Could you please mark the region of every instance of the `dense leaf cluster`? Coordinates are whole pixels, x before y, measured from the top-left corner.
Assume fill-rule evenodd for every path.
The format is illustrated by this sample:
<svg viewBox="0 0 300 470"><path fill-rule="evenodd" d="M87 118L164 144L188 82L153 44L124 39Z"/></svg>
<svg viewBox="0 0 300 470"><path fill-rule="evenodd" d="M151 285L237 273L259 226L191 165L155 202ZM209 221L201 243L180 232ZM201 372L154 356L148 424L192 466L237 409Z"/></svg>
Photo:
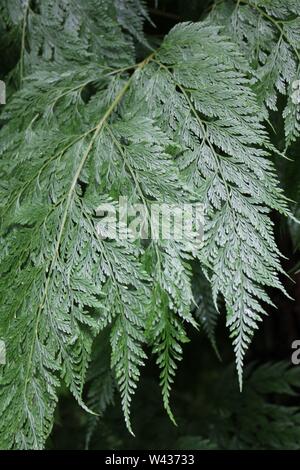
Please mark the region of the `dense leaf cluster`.
<svg viewBox="0 0 300 470"><path fill-rule="evenodd" d="M203 22L177 24L154 50L143 32L143 21L148 18L144 3L138 0L62 0L12 1L0 0L1 36L7 50L18 48L18 57L6 76L9 103L1 110L1 176L0 335L7 347L7 363L0 368L0 448L42 449L51 431L59 389L63 382L86 412L101 414L112 400L114 390L119 389L126 426L131 433L130 405L148 355L154 355L158 367L164 407L175 423L170 404L170 392L183 344L187 342L187 327L202 325L216 349L214 333L220 303L225 302L227 324L233 344L241 389L245 353L268 304L273 303L266 289L275 287L284 291L279 276L282 271L279 251L274 240L270 210L290 216L289 202L280 189L271 156L277 153L266 129L279 94L286 95L284 111L286 148L299 136L299 44L300 30L298 2L261 1L220 2ZM133 204L141 202L148 212L153 202L171 204L201 202L205 209L204 238L200 246L195 238L142 240L99 237L99 219L95 209L102 203L116 204L123 195ZM90 387L85 401L84 390L95 336L99 347L88 374ZM255 402L264 419L274 409L255 396ZM201 272L198 286L193 280L195 265ZM88 443L97 419L92 416ZM275 408L281 420L287 411ZM247 446L248 438L245 434L242 446Z"/></svg>

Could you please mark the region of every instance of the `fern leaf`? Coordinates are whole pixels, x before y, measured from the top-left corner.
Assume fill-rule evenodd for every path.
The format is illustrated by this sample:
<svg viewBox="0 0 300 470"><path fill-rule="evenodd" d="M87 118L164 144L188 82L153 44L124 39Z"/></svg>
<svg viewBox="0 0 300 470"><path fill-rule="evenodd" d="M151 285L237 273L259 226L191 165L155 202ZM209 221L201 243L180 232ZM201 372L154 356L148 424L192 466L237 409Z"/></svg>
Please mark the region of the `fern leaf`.
<svg viewBox="0 0 300 470"><path fill-rule="evenodd" d="M278 94L287 96L284 113L286 144L287 148L299 135L299 95L298 91L300 59L299 40L300 36L299 7L299 1L293 0L283 3L278 0L271 1L265 0L244 0L237 2L222 2L214 10L212 17L213 21L225 26L228 36L233 38L241 48L246 57L249 57L253 70L252 82L260 103L265 103L268 109L277 110Z"/></svg>
<svg viewBox="0 0 300 470"><path fill-rule="evenodd" d="M146 11L143 5L137 1L123 2L125 1L89 0L82 2L78 0L39 0L34 2L30 0L23 1L17 0L11 1L3 0L1 4L1 12L9 30L13 30L21 49L19 61L15 70L21 80L36 68L47 63L56 63L60 65L88 64L91 62L105 64L111 68L123 67L135 63L134 36L138 41L147 45L143 32L143 22L146 15ZM113 36L114 44L110 43Z"/></svg>
<svg viewBox="0 0 300 470"><path fill-rule="evenodd" d="M87 410L83 397L83 389L91 355L93 339L104 327L110 331L111 363L120 393L126 424L131 433L130 405L146 358L145 347L149 343L158 359L164 407L174 421L169 401L171 384L187 338L185 325L198 326L190 310L193 304L191 259L199 259L211 283L214 302L221 293L227 306L227 321L233 340L239 377L241 383L244 356L253 333L264 311L262 302L271 302L264 288L270 286L282 289L279 279L280 254L275 244L268 212L272 209L287 213L287 206L269 158L270 144L262 123L263 115L246 76L248 65L236 46L222 35L219 29L208 22L179 24L168 35L159 49L135 66L132 35L142 42L141 21L145 15L142 5L136 2L80 2L69 0L68 4L48 0L34 3L41 10L33 12L28 1L16 17L6 16L16 25L22 24L21 90L13 95L1 116L2 121L0 154L2 158L1 203L1 271L0 292L1 297L0 336L7 342L7 364L0 368L0 443L3 448L42 449L51 430L58 388L63 380L81 406ZM205 207L204 242L200 243L193 233L178 240L160 239L134 240L128 230L125 237L111 237L111 226L106 230L97 214L97 207L106 201L115 206L121 196L126 196L130 204L141 203L148 214L152 203L175 204L201 202ZM70 44L80 44L77 60L61 40L65 33L70 27ZM54 38L49 58L48 35ZM94 15L102 5L106 15ZM112 45L111 34L118 38ZM122 32L120 25L131 34Z"/></svg>
<svg viewBox="0 0 300 470"><path fill-rule="evenodd" d="M224 297L227 307L227 323L233 339L239 377L241 385L244 356L254 331L264 312L261 302L272 303L263 288L267 286L275 286L282 289L277 273L281 271L279 253L274 241L271 222L267 214L271 208L287 214L287 204L278 185L272 163L268 159L268 138L262 124L262 116L249 82L244 74L245 63L239 51L219 33L219 29L209 24L187 24L175 26L170 32L155 59L157 67L148 75L146 89L151 91L153 100L162 107L159 118L170 134L176 138L185 151L177 160L188 182L192 182L206 208L204 231L204 245L199 254L202 264L209 270L214 299L220 293Z"/></svg>

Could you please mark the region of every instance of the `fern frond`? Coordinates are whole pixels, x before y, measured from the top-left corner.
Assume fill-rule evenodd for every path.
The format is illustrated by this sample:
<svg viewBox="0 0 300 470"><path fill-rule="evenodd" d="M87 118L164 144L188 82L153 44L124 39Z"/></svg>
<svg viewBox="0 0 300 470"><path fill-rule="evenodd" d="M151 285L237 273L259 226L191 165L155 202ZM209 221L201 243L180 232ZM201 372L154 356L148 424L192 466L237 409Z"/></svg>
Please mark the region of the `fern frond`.
<svg viewBox="0 0 300 470"><path fill-rule="evenodd" d="M3 151L5 177L14 182L13 189L3 188L3 232L8 247L2 266L3 311L1 331L9 343L8 364L4 369L2 395L4 402L1 415L6 411L5 397L12 386L16 387L16 403L10 411L14 417L5 438L5 445L29 448L41 448L50 430L43 415L36 410L31 387L42 377L53 385L53 396L59 383L58 376L63 379L82 406L82 389L90 355L92 336L107 325L113 323L111 335L112 360L122 397L122 404L127 425L131 429L129 414L130 403L145 357L143 349L146 312L149 296L150 278L145 272L139 260L142 248L128 240L102 240L97 231L97 219L94 213L99 203L122 194L120 184L131 202L142 202L147 204L154 199L176 202L180 185L176 168L169 150L173 151L170 139L155 124L153 118L141 118L130 87L138 85L139 70L146 65L146 60L132 77L126 78L119 74L107 83L104 76L94 83L100 89L87 105L81 99L81 95L69 90L70 72L62 76L48 72L47 93L43 84L45 76L32 75L30 86L19 93L6 110L7 125L3 130ZM184 301L184 314L189 317L190 297L182 300L176 286L170 295L180 311ZM9 380L9 370L19 356L27 358L21 364L13 381ZM13 118L15 106L30 106L25 120L17 116ZM64 103L70 100L70 94L79 113L72 119ZM26 341L20 341L23 330L17 326L19 319L26 324ZM41 92L43 103L51 103L42 114L43 104L31 98ZM50 353L53 358L54 370L47 371ZM8 139L12 131L17 135L13 143ZM181 267L182 277L188 284L188 277ZM19 438L18 429L25 429L25 435ZM97 124L90 124L97 116L102 116ZM18 154L14 160L8 156L17 150ZM38 401L46 392L46 382ZM7 428L7 421L3 420L3 431ZM58 132L50 132L57 126L61 127ZM54 410L44 403L50 414ZM145 156L149 159L145 167Z"/></svg>
<svg viewBox="0 0 300 470"><path fill-rule="evenodd" d="M287 147L299 137L300 127L299 117L300 113L299 107L300 53L299 45L300 33L300 24L299 17L300 13L299 2L295 0L291 0L283 3L278 0L269 1L265 0L243 0L236 2L222 2L213 10L212 19L219 24L225 26L227 34L237 42L245 56L249 57L253 70L253 77L252 82L260 103L265 103L268 109L277 110L278 94L286 95L286 104L284 112L286 144Z"/></svg>
<svg viewBox="0 0 300 470"><path fill-rule="evenodd" d="M159 119L164 127L180 144L184 151L178 158L178 164L188 182L193 184L206 209L204 229L204 245L199 254L203 266L207 268L212 286L214 299L220 293L224 297L227 307L227 323L233 339L239 377L241 385L244 356L254 331L264 312L261 302L272 303L263 289L267 285L282 289L277 273L281 271L279 252L275 244L268 212L271 208L287 214L287 204L278 185L272 163L268 159L268 138L262 124L262 116L249 82L244 74L245 62L238 50L220 34L218 28L209 24L179 24L168 35L155 58L156 68L143 70L148 76L145 88L161 109Z"/></svg>
<svg viewBox="0 0 300 470"><path fill-rule="evenodd" d="M133 36L140 42L147 43L143 34L143 22L146 15L146 11L143 5L137 1L124 2L123 0L110 1L104 0L88 0L84 2L77 0L40 0L33 2L29 0L24 1L18 0L11 1L3 0L1 6L1 12L9 30L13 28L20 44L20 56L17 68L18 73L21 79L36 68L46 63L56 63L60 65L83 64L87 65L91 62L105 64L110 67L121 67L135 63L135 56Z"/></svg>
<svg viewBox="0 0 300 470"><path fill-rule="evenodd" d="M177 361L182 360L182 344L189 342L184 327L183 320L178 317L178 308L173 302L174 296L168 297L168 290L162 290L160 279L157 279L157 283L154 287L150 305L150 312L148 320L146 333L148 341L153 348L153 352L157 357L156 362L160 369L160 382L164 406L172 422L176 425L176 421L170 406L170 394L177 368ZM193 321L190 317L189 310L191 297L186 305L187 307L188 317L185 319L193 324ZM163 262L164 272L159 274L164 277L170 273ZM178 290L175 282L173 287ZM171 274L175 275L175 271Z"/></svg>
<svg viewBox="0 0 300 470"><path fill-rule="evenodd" d="M89 360L92 335L113 318L114 314L120 313L120 301L106 319L100 319L87 312L92 308L100 309L101 286L107 276L116 279L117 290L112 294L116 303L116 293L123 298L121 302L129 302L135 295L127 290L127 275L131 273L130 283L136 279L135 287L142 294L144 277L135 260L130 272L128 268L134 256L134 247L124 244L120 246L113 242L108 245L100 240L97 233L91 204L88 194L84 196L80 185L86 180L83 171L87 158L96 158L95 145L99 145L104 124L114 110L129 85L127 81L91 132L83 132L65 146L65 140L53 142L54 134L45 135L43 128L45 122L42 118L30 136L26 129L22 134L25 141L24 152L8 171L18 168L14 190L9 196L7 202L9 210L3 230L7 230L7 253L3 260L1 286L3 294L1 325L1 332L8 342L8 363L2 376L1 399L1 416L6 416L1 421L1 439L7 447L14 445L20 448L41 448L51 428L51 417L56 399L55 389L58 385L58 371L80 403L85 374ZM28 162L29 152L40 139L47 141L41 156ZM14 406L7 410L7 395L14 399ZM35 176L26 181L28 172ZM12 386L16 395L7 392ZM22 173L21 168L25 169L25 182ZM11 377L11 368L16 376ZM14 364L24 358L18 366ZM26 338L21 337L26 330ZM51 167L48 161L55 162Z"/></svg>
<svg viewBox="0 0 300 470"><path fill-rule="evenodd" d="M41 11L33 12L29 2L25 13L23 7L14 24L23 24L23 86L10 100L1 116L2 121L0 154L2 158L1 201L1 298L0 335L7 343L7 364L0 369L0 445L4 448L41 449L51 430L58 388L63 380L82 407L87 409L82 395L94 337L106 327L110 330L111 364L121 396L126 424L131 433L130 406L146 356L144 347L148 342L157 356L164 404L171 418L170 389L186 337L185 324L197 325L190 311L194 301L191 283L192 273L190 263L193 257L199 259L211 283L214 302L220 294L224 297L227 308L227 322L233 339L239 376L241 383L244 356L254 330L264 311L261 302L271 302L264 288L270 286L282 289L278 276L281 271L279 252L275 244L268 212L271 208L287 214L287 205L277 182L267 149L270 145L262 123L263 116L246 77L247 63L237 48L220 33L220 29L207 22L177 25L168 35L160 48L135 66L133 40L119 28L116 8L120 7L119 22L133 34L126 21L133 17L135 36L141 40L142 5L134 15L135 0L128 3L128 14L123 9L125 2L76 2L54 2L35 2ZM205 208L204 242L199 244L196 236L186 236L179 240L134 240L128 231L125 237L112 237L97 215L97 207L106 201L115 206L122 195L132 204L141 203L149 214L151 203L176 204L202 202ZM73 54L60 42L69 28ZM106 15L94 15L101 4ZM48 39L54 36L50 60ZM74 47L79 41L78 60L74 57ZM111 34L118 38L112 45ZM45 18L38 23L35 15Z"/></svg>

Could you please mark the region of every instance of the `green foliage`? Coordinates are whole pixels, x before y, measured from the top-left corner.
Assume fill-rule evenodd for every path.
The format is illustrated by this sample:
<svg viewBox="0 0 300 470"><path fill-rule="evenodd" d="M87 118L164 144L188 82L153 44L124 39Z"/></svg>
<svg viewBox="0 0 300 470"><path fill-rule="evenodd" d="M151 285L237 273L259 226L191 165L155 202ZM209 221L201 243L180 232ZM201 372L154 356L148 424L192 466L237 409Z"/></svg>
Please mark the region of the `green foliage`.
<svg viewBox="0 0 300 470"><path fill-rule="evenodd" d="M278 93L287 97L284 111L286 146L288 147L300 134L300 97L299 93L300 65L300 50L299 46L300 36L300 6L298 0L289 0L283 3L279 0L241 0L236 2L226 0L221 2L212 14L214 21L225 26L228 35L237 42L245 56L249 58L251 68L253 86L260 104L265 103L269 110L277 111Z"/></svg>
<svg viewBox="0 0 300 470"><path fill-rule="evenodd" d="M245 352L268 304L273 304L266 289L273 286L284 291L279 278L281 272L280 253L274 241L270 210L289 215L287 201L280 188L270 155L274 148L264 127L265 109L262 102L275 109L274 85L288 80L292 87L293 74L279 67L276 77L262 92L258 83L266 83L262 70L270 58L278 32L271 17L285 18L299 12L292 1L280 16L277 7L270 10L255 3L254 15L263 16L267 34L272 23L272 40L257 68L250 69L243 50L225 36L217 24L220 16L202 22L177 24L158 48L139 62L136 45L149 47L143 32L143 20L147 15L143 2L59 0L12 2L2 0L0 4L2 15L1 26L7 44L19 43L19 56L6 77L12 82L11 95L1 114L1 229L0 334L7 346L7 363L0 368L0 448L42 449L51 431L59 388L64 383L84 410L101 415L112 401L114 389L118 388L127 429L133 434L129 409L148 355L154 354L158 366L164 407L175 423L170 403L171 388L184 343L188 341L187 327L202 324L213 345L217 306L224 299L241 388ZM201 202L205 208L204 240L200 245L196 238L187 236L181 240L153 239L147 241L103 236L106 230L97 214L97 207L106 202L116 205L120 196L126 196L130 203L142 203L148 213L153 202L171 204ZM297 66L290 44L295 40L294 19L278 40L292 63L291 71ZM289 102L285 111L287 144L298 136L297 124L288 120L294 111ZM88 377L89 384L86 405L84 391L94 338L100 335L102 341L94 356ZM203 297L194 299L193 282L193 265L203 272L198 290ZM97 419L92 415L87 440L88 445ZM246 13L252 14L252 6L245 6ZM241 5L232 13L239 16Z"/></svg>
<svg viewBox="0 0 300 470"><path fill-rule="evenodd" d="M103 335L101 333L97 339L95 350L94 349L87 379L88 388L87 405L96 414L89 414L86 438L86 448L89 447L92 437L97 427L100 418L102 418L108 406L114 402L115 380L110 365L110 360L109 337L104 329Z"/></svg>
<svg viewBox="0 0 300 470"><path fill-rule="evenodd" d="M211 450L297 450L299 446L299 421L300 417L299 398L300 376L298 367L290 367L287 362L265 363L262 367L253 362L245 368L245 387L243 393L239 392L235 375L234 367L221 365L216 369L206 356L204 361L199 361L200 373L189 382L190 386L187 390L185 383L177 389L176 413L179 417L177 429L162 418L158 411L158 403L152 397L156 395L154 382L148 380L136 398L136 411L139 415L140 427L137 431L138 449ZM94 431L91 448L119 449L131 449L132 443L118 425L119 416L110 417L116 409L111 406ZM214 372L211 376L204 366L208 363ZM185 378L189 377L190 372L186 372Z"/></svg>
<svg viewBox="0 0 300 470"><path fill-rule="evenodd" d="M259 301L272 302L261 287L268 285L282 288L276 273L280 271L279 254L272 237L272 225L267 215L268 207L283 212L287 212L287 205L278 187L271 163L266 159L269 142L261 121L260 112L247 80L243 73L245 62L235 47L219 34L218 29L208 24L201 24L176 26L167 37L159 52L157 60L166 63L159 63L158 78L150 78L148 89L153 89L159 100L166 105L161 118L167 117L167 122L175 122L175 134L180 133L179 138L185 150L177 160L187 182L193 186L206 206L204 233L204 244L198 255L212 284L213 296L216 304L218 293L224 297L227 308L227 323L233 339L239 377L241 387L244 354L259 320L264 311ZM170 98L167 90L173 94ZM199 44L194 38L199 37ZM155 86L150 83L155 79Z"/></svg>
<svg viewBox="0 0 300 470"><path fill-rule="evenodd" d="M143 22L146 13L143 3L136 0L123 2L119 0L108 2L104 0L88 0L84 2L77 0L40 0L33 2L29 0L2 0L1 5L1 15L7 28L12 27L20 42L20 56L17 68L21 78L30 71L47 63L56 63L64 66L81 63L82 65L91 62L105 63L112 67L127 65L129 60L134 63L135 52L132 37L136 38L142 42L146 42L142 32ZM114 38L113 45L110 39Z"/></svg>
<svg viewBox="0 0 300 470"><path fill-rule="evenodd" d="M214 406L214 410L209 418L210 428L207 437L189 436L180 439L179 443L182 448L206 450L210 449L243 450L295 450L299 448L300 427L300 408L286 404L276 404L278 396L292 397L299 393L300 379L298 370L289 368L288 364L280 362L272 364L268 363L259 367L252 365L247 368L245 374L245 381L247 386L241 397L232 377L232 369L226 370L220 379L211 399Z"/></svg>

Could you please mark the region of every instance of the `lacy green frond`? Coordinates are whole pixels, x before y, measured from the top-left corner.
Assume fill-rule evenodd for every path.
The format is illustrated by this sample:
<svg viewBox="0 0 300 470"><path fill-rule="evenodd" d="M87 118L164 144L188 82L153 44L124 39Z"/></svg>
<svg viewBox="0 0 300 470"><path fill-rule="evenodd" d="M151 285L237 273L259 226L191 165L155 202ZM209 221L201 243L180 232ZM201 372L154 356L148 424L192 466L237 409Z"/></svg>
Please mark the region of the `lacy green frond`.
<svg viewBox="0 0 300 470"><path fill-rule="evenodd" d="M17 69L20 80L42 64L55 62L60 65L68 66L79 63L87 65L91 62L101 65L106 64L109 68L122 67L135 63L134 38L147 45L143 32L143 20L147 15L144 5L137 0L126 1L120 0L109 1L105 0L40 0L36 1L28 0L2 0L0 8L7 32L13 30L19 43L20 53Z"/></svg>
<svg viewBox="0 0 300 470"><path fill-rule="evenodd" d="M226 301L227 323L233 341L239 378L241 384L244 357L254 332L265 312L264 303L271 303L266 288L275 287L283 290L278 276L282 271L279 251L274 241L270 210L288 213L286 200L279 186L269 153L270 143L263 125L264 113L248 79L249 64L237 46L223 35L220 28L209 22L179 24L172 29L158 49L138 63L133 39L145 43L141 22L147 16L142 2L114 0L15 2L1 1L7 34L14 33L21 44L18 69L23 85L12 94L1 114L0 145L1 166L0 205L1 230L0 279L0 336L7 345L7 363L0 368L0 448L42 449L51 431L59 387L64 383L85 411L100 413L110 401L114 384L119 391L127 429L132 432L130 408L150 346L159 367L164 407L174 422L170 401L171 388L187 337L186 326L198 327L192 311L197 303L192 290L193 264L199 263L211 285L212 300L216 306L220 295ZM126 197L129 204L140 204L148 217L153 204L177 205L199 203L204 205L204 238L193 230L179 239L157 236L137 237L123 224L117 237L113 233L113 227L97 210L107 203L115 212L121 197ZM98 402L91 386L86 405L84 389L94 339L105 330L107 360L112 368ZM99 358L99 379L104 387L102 365ZM214 326L211 322L208 331L213 342ZM144 218L140 230L146 228Z"/></svg>
<svg viewBox="0 0 300 470"><path fill-rule="evenodd" d="M299 137L300 133L300 80L300 50L299 46L300 36L300 8L298 0L291 0L284 2L277 0L243 0L235 2L226 0L220 3L214 10L212 14L212 20L225 27L226 32L239 46L245 57L249 58L252 69L252 84L260 103L265 103L268 109L273 111L278 109L277 103L279 94L287 96L284 113L286 143L287 147Z"/></svg>
<svg viewBox="0 0 300 470"><path fill-rule="evenodd" d="M148 95L148 102L160 109L158 120L169 135L178 142L183 150L176 160L186 183L192 186L205 206L204 245L199 251L198 256L210 279L214 300L220 294L224 297L227 307L227 323L233 340L240 383L241 385L244 356L258 323L265 312L262 303L272 303L264 288L271 285L283 290L277 274L281 272L280 254L274 241L272 223L268 215L271 208L288 214L287 204L278 184L273 166L268 157L269 140L263 126L262 115L245 73L245 61L238 49L221 35L218 28L208 23L178 25L169 33L154 60L155 64L151 65L142 72L145 76L144 95Z"/></svg>
<svg viewBox="0 0 300 470"><path fill-rule="evenodd" d="M4 445L22 448L42 448L51 428L51 421L59 378L63 379L83 408L82 391L90 355L92 337L101 329L111 323L112 364L121 394L124 413L127 426L131 430L129 411L131 400L139 378L139 370L146 358L143 348L145 323L151 288L151 276L147 275L139 259L143 249L129 240L103 240L95 212L100 203L125 194L131 202L142 202L146 204L153 200L177 201L180 184L172 155L168 153L172 143L165 133L156 126L152 117L144 118L135 106L133 85L138 86L139 70L148 63L146 59L133 77L125 77L120 73L107 82L106 74L94 81L97 91L88 103L84 102L79 94L69 90L69 82L73 75L69 72L65 75L64 90L61 74L48 72L47 90L44 83L45 74L31 76L31 85L18 93L6 110L7 125L3 129L2 149L6 179L14 183L11 188L3 187L3 234L7 248L3 258L1 286L3 291L1 330L9 343L8 363L3 372L1 395L1 414L11 420L8 433L6 418L2 425ZM175 286L169 294L181 314L189 317L190 298L181 300ZM29 107L27 118L14 116L14 108L22 104ZM7 411L6 397L11 387L15 389L15 405ZM73 119L64 103L70 104L70 94L73 100ZM188 285L188 277L181 266L182 277ZM51 398L47 394L47 385L52 383ZM41 91L41 101L31 99ZM51 401L52 405L43 402L43 394ZM16 137L12 142L9 137L14 130ZM38 401L42 410L34 407ZM11 368L16 375L10 378ZM18 358L25 358L18 366ZM166 289L171 289L166 278ZM23 327L27 338L23 340ZM44 109L42 102L50 105Z"/></svg>

